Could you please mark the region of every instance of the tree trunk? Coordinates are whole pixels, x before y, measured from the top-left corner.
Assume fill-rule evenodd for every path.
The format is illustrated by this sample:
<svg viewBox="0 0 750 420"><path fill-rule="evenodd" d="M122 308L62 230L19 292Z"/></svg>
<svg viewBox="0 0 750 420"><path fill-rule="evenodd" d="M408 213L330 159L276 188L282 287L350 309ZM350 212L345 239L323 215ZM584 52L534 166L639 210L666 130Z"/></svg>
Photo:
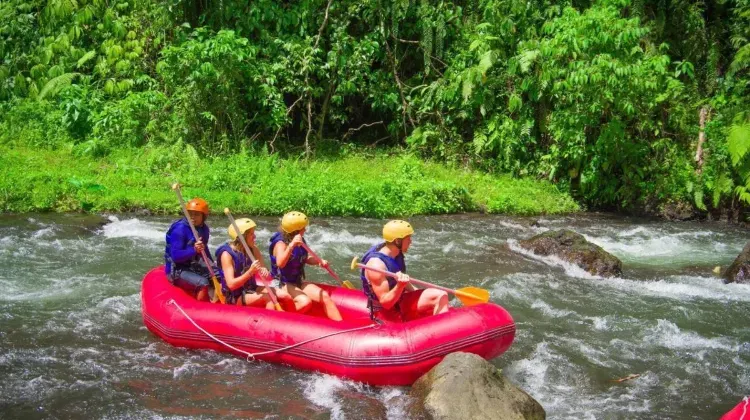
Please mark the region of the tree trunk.
<svg viewBox="0 0 750 420"><path fill-rule="evenodd" d="M695 160L697 164L697 173L701 173L704 161L703 157L704 151L703 146L706 140L705 131L705 126L708 115L709 110L707 106L703 106L700 111L699 116L699 132L698 143L695 156Z"/></svg>

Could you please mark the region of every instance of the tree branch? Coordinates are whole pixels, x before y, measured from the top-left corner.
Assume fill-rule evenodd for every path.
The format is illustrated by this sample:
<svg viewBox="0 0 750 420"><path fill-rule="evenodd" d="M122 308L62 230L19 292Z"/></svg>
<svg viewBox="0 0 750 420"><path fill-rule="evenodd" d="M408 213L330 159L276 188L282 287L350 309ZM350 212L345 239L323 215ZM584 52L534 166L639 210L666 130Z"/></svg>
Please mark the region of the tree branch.
<svg viewBox="0 0 750 420"><path fill-rule="evenodd" d="M313 49L317 48L322 35L322 33L324 29L327 24L329 17L329 10L333 0L329 0L326 7L325 12L324 20L321 25L319 29Z"/></svg>
<svg viewBox="0 0 750 420"><path fill-rule="evenodd" d="M371 123L366 123L361 125L357 128L353 129L351 127L343 137L342 140L347 138L352 135L352 134L365 128L380 124L383 124L383 120Z"/></svg>

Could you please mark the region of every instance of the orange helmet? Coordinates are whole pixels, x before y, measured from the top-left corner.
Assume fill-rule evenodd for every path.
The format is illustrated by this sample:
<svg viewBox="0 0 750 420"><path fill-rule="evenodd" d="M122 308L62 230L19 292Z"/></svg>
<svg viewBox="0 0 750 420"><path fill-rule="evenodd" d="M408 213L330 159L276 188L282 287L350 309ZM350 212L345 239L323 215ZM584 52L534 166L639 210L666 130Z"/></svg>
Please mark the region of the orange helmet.
<svg viewBox="0 0 750 420"><path fill-rule="evenodd" d="M209 208L208 204L204 199L200 198L194 198L187 203L187 210L192 211L197 211L203 213L207 217L209 214Z"/></svg>

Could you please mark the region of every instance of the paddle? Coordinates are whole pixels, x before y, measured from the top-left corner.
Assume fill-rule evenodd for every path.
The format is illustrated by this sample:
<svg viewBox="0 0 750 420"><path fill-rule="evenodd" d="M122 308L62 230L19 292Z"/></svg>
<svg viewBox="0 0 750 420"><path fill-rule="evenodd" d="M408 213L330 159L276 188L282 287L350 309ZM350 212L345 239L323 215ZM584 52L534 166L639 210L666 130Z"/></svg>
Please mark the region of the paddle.
<svg viewBox="0 0 750 420"><path fill-rule="evenodd" d="M355 289L354 285L348 280L341 280L339 276L329 267L324 267L332 277L342 284L346 288L351 289ZM302 247L307 251L309 255L318 260L321 261L323 260L309 248L306 243L302 242Z"/></svg>
<svg viewBox="0 0 750 420"><path fill-rule="evenodd" d="M212 268L210 259L208 257L204 249L201 253L204 262L208 270L215 289L215 294L221 303L225 303L225 298L221 290L221 285ZM201 240L189 214L184 200L181 193L179 183L175 183L172 187L176 194L185 217L190 227L196 241Z"/></svg>
<svg viewBox="0 0 750 420"><path fill-rule="evenodd" d="M436 285L423 281L411 278L411 282L421 286L435 288L453 294L466 306L471 306L483 303L487 303L489 300L489 293L487 290L475 287L466 287L455 290ZM368 270L380 273L393 277L397 277L396 273L367 266L357 262L358 258L354 257L351 264L351 269L355 271L357 267Z"/></svg>
<svg viewBox="0 0 750 420"><path fill-rule="evenodd" d="M255 263L255 259L245 239L243 234L240 233L240 230L236 222L229 209L225 207L224 212L229 219L234 229L244 248L245 252L250 259L251 263ZM277 299L276 294L268 279L264 278L257 274L257 278L261 279L269 293L269 295L277 311L283 311Z"/></svg>

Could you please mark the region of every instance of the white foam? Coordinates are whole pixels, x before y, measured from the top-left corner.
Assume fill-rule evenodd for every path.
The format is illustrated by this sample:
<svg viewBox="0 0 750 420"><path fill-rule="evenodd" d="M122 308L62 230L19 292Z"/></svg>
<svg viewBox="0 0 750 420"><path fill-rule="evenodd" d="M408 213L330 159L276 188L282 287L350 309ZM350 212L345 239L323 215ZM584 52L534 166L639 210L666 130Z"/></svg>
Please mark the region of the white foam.
<svg viewBox="0 0 750 420"><path fill-rule="evenodd" d="M707 349L722 350L733 352L739 351L739 345L725 337L717 338L706 338L694 332L690 331L684 332L675 324L667 320L659 319L657 325L648 329L644 337L644 341L651 344L678 350L703 350Z"/></svg>
<svg viewBox="0 0 750 420"><path fill-rule="evenodd" d="M51 226L40 229L31 235L32 239L48 238L50 235L56 231L55 227Z"/></svg>
<svg viewBox="0 0 750 420"><path fill-rule="evenodd" d="M345 419L343 408L343 404L337 394L337 392L346 388L344 381L334 376L322 374L315 374L306 384L303 392L305 397L310 401L316 405L326 408L330 410L332 419Z"/></svg>
<svg viewBox="0 0 750 420"><path fill-rule="evenodd" d="M639 226L622 232L609 230L604 235L584 234L585 238L621 259L628 262L641 265L678 266L699 262L708 263L719 262L722 255L716 256L717 251L725 256L739 252L744 244L740 242L733 242L721 232L704 231L670 232L661 228Z"/></svg>
<svg viewBox="0 0 750 420"><path fill-rule="evenodd" d="M388 419L408 419L408 407L410 399L405 393L403 388L391 387L384 387L380 389L378 398L386 408L387 412L386 414Z"/></svg>
<svg viewBox="0 0 750 420"><path fill-rule="evenodd" d="M502 226L510 229L521 230L527 230L527 227L524 226L517 223L504 221L498 221L497 223Z"/></svg>
<svg viewBox="0 0 750 420"><path fill-rule="evenodd" d="M198 363L190 361L186 361L180 366L173 369L173 379L177 379L191 376L194 374L205 370L205 366L201 363Z"/></svg>
<svg viewBox="0 0 750 420"><path fill-rule="evenodd" d="M549 304L541 300L537 299L530 306L535 309L539 309L542 313L548 317L553 318L560 318L576 314L576 312L568 310L564 310L552 308Z"/></svg>
<svg viewBox="0 0 750 420"><path fill-rule="evenodd" d="M750 285L736 284L724 284L720 279L713 277L703 277L679 275L656 281L645 281L616 278L611 278L601 284L630 292L646 295L671 298L686 301L693 300L710 299L722 301L731 301L750 302Z"/></svg>
<svg viewBox="0 0 750 420"><path fill-rule="evenodd" d="M580 371L580 367L561 354L552 349L547 341L539 343L528 358L515 361L503 371L507 377L539 401L551 417L581 419L609 418L613 414L627 418L637 418L637 413L645 413L651 411L651 403L648 397L658 385L658 378L648 372L636 379L629 381L626 387L613 387L603 390L585 374ZM593 355L598 355L600 351L586 347L582 352L589 358ZM562 337L550 337L557 342Z"/></svg>
<svg viewBox="0 0 750 420"><path fill-rule="evenodd" d="M110 222L102 227L102 234L107 238L138 238L147 239L156 242L164 242L165 236L168 226L162 223L146 222L140 220L136 218L121 220L114 216L109 217Z"/></svg>
<svg viewBox="0 0 750 420"><path fill-rule="evenodd" d="M347 244L370 245L370 246L383 241L380 237L375 236L357 235L353 235L348 231L343 229L338 231L325 230L315 231L305 235L311 244L318 243L340 243Z"/></svg>

